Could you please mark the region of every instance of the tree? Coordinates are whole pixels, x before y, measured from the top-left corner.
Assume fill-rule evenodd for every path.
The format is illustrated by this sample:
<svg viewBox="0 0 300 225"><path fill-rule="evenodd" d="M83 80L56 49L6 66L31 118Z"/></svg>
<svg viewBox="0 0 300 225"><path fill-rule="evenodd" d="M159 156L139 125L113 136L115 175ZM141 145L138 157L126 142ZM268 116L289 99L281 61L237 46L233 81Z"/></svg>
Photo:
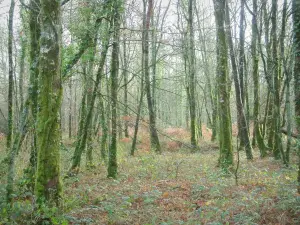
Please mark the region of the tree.
<svg viewBox="0 0 300 225"><path fill-rule="evenodd" d="M8 49L9 73L8 98L8 124L7 145L7 151L9 151L10 150L13 132L13 92L14 86L13 75L14 71L13 58L13 54L12 50L13 46L13 18L14 14L15 2L14 0L11 0L10 10L9 11L8 32Z"/></svg>
<svg viewBox="0 0 300 225"><path fill-rule="evenodd" d="M293 0L292 4L293 22L293 28L294 40L293 38L294 46L295 61L294 64L294 81L295 101L295 111L296 127L299 135L300 131L300 2L296 0ZM299 159L298 178L298 192L300 195L300 161ZM300 158L300 148L298 143L298 152ZM298 138L298 142L300 142L300 138Z"/></svg>
<svg viewBox="0 0 300 225"><path fill-rule="evenodd" d="M196 71L194 70L196 69L195 64L195 48L194 43L193 12L193 8L195 7L194 2L193 0L189 0L188 7L188 50L189 74L188 87L187 85L188 90L187 91L189 103L190 119L191 144L195 149L197 145L196 130L196 105L195 86L196 82L195 75Z"/></svg>
<svg viewBox="0 0 300 225"><path fill-rule="evenodd" d="M275 136L274 141L274 147L273 152L275 160L276 159L280 159L282 156L284 163L285 161L285 157L283 153L282 139L281 134L280 128L281 124L280 100L280 78L278 61L277 44L277 0L272 0L272 12L271 17L272 27L271 32L272 56L273 64L272 77L273 85L273 89L272 91L274 95L273 116L273 126L274 130L273 131Z"/></svg>
<svg viewBox="0 0 300 225"><path fill-rule="evenodd" d="M39 110L37 118L37 147L38 151L37 160L37 167L35 187L35 192L38 200L40 201L47 200L52 203L53 202L57 204L62 196L62 182L60 176L60 144L61 136L59 112L60 110L62 98L62 84L60 68L61 64L61 7L59 1L45 0L41 0L41 12L40 16L41 20L40 57L39 90L38 102Z"/></svg>
<svg viewBox="0 0 300 225"><path fill-rule="evenodd" d="M37 136L36 123L37 119L38 103L38 81L39 77L40 45L41 26L38 20L38 16L40 13L40 0L31 0L29 6L31 10L29 12L29 26L30 46L29 55L30 71L30 75L29 80L31 85L29 85L28 94L29 102L30 118L32 126L32 138L31 143L30 164L28 167L29 171L29 175L33 178L36 170L37 164Z"/></svg>
<svg viewBox="0 0 300 225"><path fill-rule="evenodd" d="M227 27L227 36L228 44L230 51L230 55L233 75L236 95L237 116L238 132L238 137L240 138L241 146L246 148L247 159L253 159L251 144L250 145L249 134L248 125L247 125L245 109L244 104L244 99L245 99L243 86L244 62L244 22L244 2L245 1L241 0L240 26L240 38L239 55L239 66L236 65L236 60L233 43L231 32L230 19L228 4L226 4L226 18L225 22Z"/></svg>
<svg viewBox="0 0 300 225"><path fill-rule="evenodd" d="M145 82L145 86L147 99L149 115L150 137L151 142L151 146L157 153L161 153L161 149L158 135L156 127L156 121L155 114L153 106L153 102L151 92L150 74L149 59L149 33L151 16L153 12L153 2L152 0L148 0L148 8L146 16L145 28L143 30L144 33L142 42L143 44L143 57L144 61L143 66ZM146 0L143 0L144 4L146 4Z"/></svg>
<svg viewBox="0 0 300 225"><path fill-rule="evenodd" d="M228 62L227 47L225 30L224 26L225 14L225 0L214 0L215 17L217 32L216 31L217 39L217 75L218 97L218 102L219 124L219 139L220 153L219 162L222 168L226 169L233 164L232 139L231 125L230 102L230 84L228 72Z"/></svg>
<svg viewBox="0 0 300 225"><path fill-rule="evenodd" d="M12 198L13 188L14 166L15 155L14 151L12 151L11 145L13 130L13 87L14 89L13 80L13 57L12 53L13 33L13 19L15 3L14 0L11 0L11 3L9 13L8 32L9 30L8 37L8 46L9 68L9 78L8 99L8 125L7 146L7 150L10 154L9 155L9 169L8 173L7 192L7 202L11 202Z"/></svg>
<svg viewBox="0 0 300 225"><path fill-rule="evenodd" d="M113 41L112 48L111 71L110 75L111 101L111 141L109 149L108 168L108 177L112 178L116 178L117 174L117 119L118 115L117 114L118 92L118 79L119 65L120 33L120 14L121 6L123 5L121 0L116 0L118 1L113 1Z"/></svg>
<svg viewBox="0 0 300 225"><path fill-rule="evenodd" d="M251 56L252 56L252 73L254 88L254 97L253 118L254 122L253 139L253 143L254 147L256 142L260 151L260 157L265 157L267 152L266 153L266 148L260 127L259 118L260 97L259 78L259 71L258 73L259 65L259 58L257 54L257 50L258 30L257 21L258 11L257 0L253 0L252 24Z"/></svg>

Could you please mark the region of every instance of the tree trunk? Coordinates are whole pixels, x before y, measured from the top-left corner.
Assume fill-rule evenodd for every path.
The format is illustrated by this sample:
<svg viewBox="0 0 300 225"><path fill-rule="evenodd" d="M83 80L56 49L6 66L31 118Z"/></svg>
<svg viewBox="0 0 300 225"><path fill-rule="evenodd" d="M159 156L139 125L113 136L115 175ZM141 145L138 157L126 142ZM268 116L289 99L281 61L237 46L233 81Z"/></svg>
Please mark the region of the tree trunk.
<svg viewBox="0 0 300 225"><path fill-rule="evenodd" d="M136 118L135 125L134 134L131 149L130 155L133 156L135 156L134 155L136 148L137 137L139 125L141 111L143 102L144 94L144 77L142 72L141 83L141 91L139 100L138 105Z"/></svg>
<svg viewBox="0 0 300 225"><path fill-rule="evenodd" d="M68 134L70 140L72 137L72 101L73 103L72 96L72 78L70 78L69 83L69 108L68 123Z"/></svg>
<svg viewBox="0 0 300 225"><path fill-rule="evenodd" d="M24 93L23 89L24 83L25 65L25 61L27 46L27 42L26 38L25 31L22 31L21 38L20 36L21 42L21 48L20 59L19 82L19 87L20 105L20 110L21 114L24 108ZM22 11L24 10L21 10L22 25L23 23L23 26L25 22L24 21Z"/></svg>
<svg viewBox="0 0 300 225"><path fill-rule="evenodd" d="M288 135L287 136L286 151L284 155L286 165L288 166L289 162L289 156L291 145L292 119L291 111L290 98L290 86L291 76L289 71L287 71L287 63L285 59L285 49L284 42L286 33L286 29L287 9L287 0L284 0L282 14L282 24L280 38L280 66L283 70L284 75L285 74L286 78L285 82L286 86L285 105L286 113L287 125Z"/></svg>
<svg viewBox="0 0 300 225"><path fill-rule="evenodd" d="M295 101L295 110L296 128L299 135L300 131L300 2L297 0L293 0L292 4L293 22L293 26L294 40L293 38L295 55L294 70L294 81ZM298 192L300 195L300 146L298 143L299 168L298 169ZM298 138L298 141L300 141L300 138Z"/></svg>
<svg viewBox="0 0 300 225"><path fill-rule="evenodd" d="M129 114L128 113L128 75L127 54L127 43L125 39L123 45L123 46L124 68L123 77L124 75L124 108L124 116L125 116L124 120L125 124L124 129L124 134L126 138L129 138L128 125Z"/></svg>
<svg viewBox="0 0 300 225"><path fill-rule="evenodd" d="M29 97L31 102L30 107L32 124L33 128L32 135L30 159L30 164L31 176L34 177L35 172L37 165L37 139L36 126L38 106L38 86L39 70L39 66L40 46L39 46L41 31L41 26L39 22L38 23L38 19L40 12L40 0L30 0L30 6L33 10L30 11L29 18L30 40L30 50L29 54L30 58L30 83L28 93L29 91Z"/></svg>
<svg viewBox="0 0 300 225"><path fill-rule="evenodd" d="M49 202L58 204L62 196L62 184L60 176L60 147L61 135L59 113L61 106L62 98L61 67L61 15L60 2L58 1L46 0L41 0L41 12L40 16L41 20L40 58L39 96L38 97L39 110L37 119L37 144L38 150L37 167L35 187L35 192L39 202L46 200Z"/></svg>
<svg viewBox="0 0 300 225"><path fill-rule="evenodd" d="M226 171L228 167L233 164L232 136L231 127L230 101L230 84L228 72L228 64L227 47L225 30L224 26L225 14L225 0L214 0L215 17L217 30L217 82L218 88L219 112L219 137L220 153L219 162L221 166Z"/></svg>
<svg viewBox="0 0 300 225"><path fill-rule="evenodd" d="M106 164L107 162L107 154L108 150L107 148L108 130L108 126L106 120L106 115L103 101L103 97L101 95L99 98L100 104L99 102L100 108L100 113L101 119L100 117L101 122L101 126L102 132L100 148L101 146L101 158Z"/></svg>
<svg viewBox="0 0 300 225"><path fill-rule="evenodd" d="M11 0L10 10L9 11L8 32L8 55L9 71L8 80L9 80L8 87L8 123L7 144L7 151L9 151L11 147L11 143L13 134L13 91L14 87L13 74L14 73L13 68L14 70L13 61L13 18L14 14L15 2L14 0Z"/></svg>
<svg viewBox="0 0 300 225"><path fill-rule="evenodd" d="M271 20L272 24L271 37L272 49L273 71L273 82L274 86L273 90L274 96L273 115L273 119L274 135L275 135L274 142L274 147L273 152L275 160L276 159L280 159L282 156L284 163L285 161L285 157L283 153L282 139L282 135L280 131L281 121L281 114L280 109L281 111L280 96L280 81L278 67L278 63L277 42L277 0L272 0L272 13Z"/></svg>
<svg viewBox="0 0 300 225"><path fill-rule="evenodd" d="M244 4L244 0L241 0L240 26L240 31L239 62L239 75L238 72L235 56L232 38L230 25L229 8L228 4L226 4L226 21L228 41L230 50L231 61L234 81L235 87L236 97L237 115L238 123L237 121L238 127L238 136L241 142L240 146L245 148L247 157L247 159L253 159L251 144L250 143L248 125L247 125L245 109L244 105L245 99L243 91L244 61Z"/></svg>
<svg viewBox="0 0 300 225"><path fill-rule="evenodd" d="M13 61L12 57L13 57L12 53L13 31L13 19L15 3L14 0L11 0L10 11L9 9L8 34L8 46L9 68L9 78L8 99L8 124L7 145L7 152L9 152L9 160L8 177L7 188L6 186L7 194L7 201L9 204L12 200L12 199L14 180L15 159L16 155L15 152L11 147L12 136L13 130Z"/></svg>
<svg viewBox="0 0 300 225"><path fill-rule="evenodd" d="M158 134L156 128L156 120L154 111L153 106L153 102L151 94L151 86L150 77L149 70L150 72L149 63L149 32L151 15L153 12L153 4L152 0L148 0L148 9L146 17L145 27L143 31L144 33L143 47L144 61L144 70L145 84L147 100L148 105L149 117L150 134L151 148L153 148L157 153L161 153L161 149ZM145 2L144 0L144 4L146 4Z"/></svg>
<svg viewBox="0 0 300 225"><path fill-rule="evenodd" d="M111 140L109 150L108 173L107 177L112 178L116 178L117 174L117 134L118 136L117 130L118 126L117 121L118 116L117 114L118 92L118 82L119 62L120 34L120 12L121 2L117 1L114 3L113 16L114 28L112 49L111 70L110 78L111 92Z"/></svg>
<svg viewBox="0 0 300 225"><path fill-rule="evenodd" d="M191 144L195 149L197 146L197 140L196 125L197 127L196 118L196 107L195 86L196 80L195 75L196 71L195 70L195 48L194 43L193 12L193 8L195 7L194 2L193 0L189 0L188 5L188 30L189 34L188 38L188 58L189 66L188 89L190 117L190 124L191 140Z"/></svg>
<svg viewBox="0 0 300 225"><path fill-rule="evenodd" d="M254 89L254 97L253 118L254 122L253 139L253 144L255 147L255 140L257 144L260 151L260 157L265 157L267 152L266 153L266 148L262 134L260 130L259 117L260 96L259 89L259 74L258 69L259 61L257 53L257 40L258 36L257 17L257 0L253 0L253 5L252 26L252 39L251 44L252 66L252 73Z"/></svg>

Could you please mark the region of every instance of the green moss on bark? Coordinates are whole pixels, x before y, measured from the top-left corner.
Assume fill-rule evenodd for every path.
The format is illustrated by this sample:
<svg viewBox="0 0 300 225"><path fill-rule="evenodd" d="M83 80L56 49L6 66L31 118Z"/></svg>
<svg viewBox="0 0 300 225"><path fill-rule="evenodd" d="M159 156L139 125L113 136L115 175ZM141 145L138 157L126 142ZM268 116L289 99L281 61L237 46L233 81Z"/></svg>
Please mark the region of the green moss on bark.
<svg viewBox="0 0 300 225"><path fill-rule="evenodd" d="M60 199L62 196L62 183L60 177L60 144L61 136L59 115L62 98L62 89L60 69L61 65L61 56L60 52L61 48L61 26L60 3L59 1L46 0L41 0L41 18L42 24L41 28L40 51L40 61L39 92L38 101L39 111L37 117L37 146L38 150L37 167L35 186L35 191L38 201L46 200L52 203L58 204Z"/></svg>

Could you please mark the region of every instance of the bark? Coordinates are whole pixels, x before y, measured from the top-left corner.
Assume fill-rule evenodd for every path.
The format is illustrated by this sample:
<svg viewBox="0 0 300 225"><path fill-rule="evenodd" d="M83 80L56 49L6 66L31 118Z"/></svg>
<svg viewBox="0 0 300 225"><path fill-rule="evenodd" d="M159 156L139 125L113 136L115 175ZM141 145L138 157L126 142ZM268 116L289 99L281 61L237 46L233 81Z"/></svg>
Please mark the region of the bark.
<svg viewBox="0 0 300 225"><path fill-rule="evenodd" d="M106 115L103 101L103 97L101 96L99 100L100 102L100 113L101 119L100 117L101 122L101 126L102 132L100 147L101 147L101 158L106 164L107 162L107 154L108 150L107 148L108 130L108 126L106 120Z"/></svg>
<svg viewBox="0 0 300 225"><path fill-rule="evenodd" d="M287 9L287 0L284 0L283 6L282 17L282 22L280 38L280 68L283 68L283 75L284 73L286 77L285 84L286 88L285 101L286 116L287 122L288 135L287 140L286 147L286 151L284 154L286 166L287 165L289 164L289 158L291 145L292 119L291 111L290 98L290 85L291 77L290 72L286 70L287 64L286 66L287 63L285 59L285 49L284 42L286 33L286 29Z"/></svg>
<svg viewBox="0 0 300 225"><path fill-rule="evenodd" d="M144 95L144 77L142 74L141 83L141 88L140 96L138 104L136 119L135 123L135 127L133 139L131 149L130 155L133 156L135 156L134 155L136 148L137 137L139 125L140 118Z"/></svg>
<svg viewBox="0 0 300 225"><path fill-rule="evenodd" d="M39 43L41 32L41 26L38 20L38 16L40 13L40 0L35 1L31 0L29 5L33 9L30 11L29 18L30 40L30 49L29 53L30 61L30 84L28 92L31 103L30 104L31 118L33 126L30 160L30 165L31 175L33 178L36 169L37 163L37 143L36 124L37 118L38 102L37 98L38 94L38 87L39 69L39 65L40 47Z"/></svg>
<svg viewBox="0 0 300 225"><path fill-rule="evenodd" d="M12 202L12 198L14 181L14 175L16 152L15 150L11 148L11 144L13 131L13 58L12 60L13 54L12 50L13 36L13 19L15 3L14 0L11 0L10 10L9 11L8 32L8 46L9 68L9 77L8 98L8 124L7 145L7 150L9 153L8 159L9 158L8 176L6 189L7 191L7 202L10 203Z"/></svg>
<svg viewBox="0 0 300 225"><path fill-rule="evenodd" d="M153 102L151 94L151 86L149 68L149 32L151 15L153 12L153 2L154 1L150 0L148 2L148 9L146 17L145 28L143 31L144 33L143 47L144 61L144 68L145 86L147 99L149 115L150 136L151 146L157 153L161 153L161 149L158 134L156 128L156 120L153 106ZM145 5L145 0L144 3Z"/></svg>
<svg viewBox="0 0 300 225"><path fill-rule="evenodd" d="M7 144L7 151L9 151L11 147L11 143L13 135L13 91L14 87L13 74L14 72L13 59L13 18L14 14L15 2L14 0L11 0L10 10L9 11L8 32L8 61L9 65L8 84L8 123Z"/></svg>
<svg viewBox="0 0 300 225"><path fill-rule="evenodd" d="M93 140L92 136L93 130L93 115L95 100L92 103L93 99L93 94L92 90L94 78L94 64L96 51L97 41L97 34L98 32L96 30L95 36L93 41L93 45L90 50L89 55L90 57L88 65L87 82L88 91L87 94L87 105L90 106L92 105L91 112L91 118L89 118L89 125L86 132L87 132L87 136L86 145L87 149L86 156L86 167L88 168L92 168L94 167L93 162L93 146L92 144ZM98 84L96 91L97 90L100 82L100 80ZM101 76L103 73L103 71L101 71ZM96 92L94 96L97 96ZM84 145L83 150L85 147ZM103 47L106 48L106 46ZM103 65L104 67L104 62Z"/></svg>
<svg viewBox="0 0 300 225"><path fill-rule="evenodd" d="M219 107L218 105L219 113L219 131L220 129L219 137L220 153L219 162L221 166L226 171L228 167L233 164L232 138L231 126L230 103L230 84L228 72L228 64L227 47L225 30L224 26L225 14L225 0L214 0L215 17L217 30L217 78L218 92Z"/></svg>
<svg viewBox="0 0 300 225"><path fill-rule="evenodd" d="M61 135L59 114L62 100L62 85L60 67L61 69L61 11L59 2L50 0L41 0L41 12L40 16L41 20L40 56L39 93L38 100L39 110L37 118L37 147L38 151L36 179L35 186L35 193L39 202L46 200L51 203L58 205L62 195L62 182L60 176L60 147Z"/></svg>
<svg viewBox="0 0 300 225"><path fill-rule="evenodd" d="M294 73L294 81L295 103L295 112L296 128L299 135L300 131L300 2L296 0L292 0L293 26L293 31L294 37L293 41L294 45L294 52L295 56L294 69L293 67ZM298 143L299 168L298 169L298 192L300 195L300 146ZM300 141L300 137L298 135L298 141Z"/></svg>
<svg viewBox="0 0 300 225"><path fill-rule="evenodd" d="M125 117L128 117L129 116L128 111L128 76L127 53L127 43L124 39L123 47L124 67L123 77L124 81L124 113ZM127 139L129 137L128 128L128 120L129 119L125 118L124 134Z"/></svg>
<svg viewBox="0 0 300 225"><path fill-rule="evenodd" d="M193 0L189 0L188 7L188 30L189 34L188 39L189 37L188 44L188 48L189 74L188 89L190 113L190 123L191 141L191 145L196 147L197 147L197 140L196 125L197 127L196 118L196 104L195 89L195 85L196 81L195 76L196 71L195 70L195 53L194 38L193 9L195 7L194 2Z"/></svg>
<svg viewBox="0 0 300 225"><path fill-rule="evenodd" d="M273 91L274 95L273 116L274 137L275 135L274 142L274 147L273 151L274 157L275 159L279 159L282 157L284 164L285 162L285 157L283 151L282 140L282 136L280 130L281 123L280 100L280 84L278 59L277 46L277 0L272 0L272 13L271 20L272 24L271 35L272 50L273 70L273 81L274 87Z"/></svg>
<svg viewBox="0 0 300 225"><path fill-rule="evenodd" d="M107 177L112 178L116 178L117 174L117 135L118 135L117 131L118 127L117 120L118 116L117 113L118 91L118 83L119 61L119 53L120 45L119 41L120 37L120 9L121 5L122 5L120 1L114 1L113 18L114 28L112 49L111 70L110 78L111 92L111 140L109 150L108 173Z"/></svg>
<svg viewBox="0 0 300 225"><path fill-rule="evenodd" d="M253 117L254 123L253 138L253 142L254 144L256 140L256 142L260 151L260 157L265 157L267 152L266 153L266 148L262 134L260 128L259 120L260 94L259 89L260 91L259 84L259 71L258 73L259 58L257 54L257 42L258 36L257 15L258 11L257 6L257 0L253 0L253 5L252 26L252 38L251 45L252 67L252 73L254 88L254 98Z"/></svg>
<svg viewBox="0 0 300 225"><path fill-rule="evenodd" d="M20 38L21 40L21 45L20 62L19 79L19 87L20 105L20 112L22 112L24 107L24 93L23 88L24 84L25 66L25 61L27 46L27 42L25 34L24 35L22 30L22 34ZM22 13L21 15L22 19L22 24L24 24L23 17Z"/></svg>

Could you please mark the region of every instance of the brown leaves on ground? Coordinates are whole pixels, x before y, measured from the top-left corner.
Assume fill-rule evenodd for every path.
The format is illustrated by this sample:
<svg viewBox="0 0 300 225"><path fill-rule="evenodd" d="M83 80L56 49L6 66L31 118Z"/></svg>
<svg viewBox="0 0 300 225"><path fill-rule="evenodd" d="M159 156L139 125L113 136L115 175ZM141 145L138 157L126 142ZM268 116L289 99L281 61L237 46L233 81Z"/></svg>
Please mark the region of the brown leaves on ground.
<svg viewBox="0 0 300 225"><path fill-rule="evenodd" d="M118 180L106 179L106 167L101 165L93 171L86 171L80 174L77 181L68 181L65 196L70 205L68 215L77 219L77 224L171 224L282 224L297 224L297 217L296 204L299 204L300 198L295 194L296 186L294 182L296 175L296 170L293 166L289 169L282 168L281 164L272 160L272 158L259 159L256 151L254 161L247 161L244 153L241 153L241 167L239 173L239 186L236 186L232 175L225 175L216 167L218 155L217 151L211 150L195 154L190 154L175 152L156 155L150 153L132 158L119 158L119 173Z"/></svg>

